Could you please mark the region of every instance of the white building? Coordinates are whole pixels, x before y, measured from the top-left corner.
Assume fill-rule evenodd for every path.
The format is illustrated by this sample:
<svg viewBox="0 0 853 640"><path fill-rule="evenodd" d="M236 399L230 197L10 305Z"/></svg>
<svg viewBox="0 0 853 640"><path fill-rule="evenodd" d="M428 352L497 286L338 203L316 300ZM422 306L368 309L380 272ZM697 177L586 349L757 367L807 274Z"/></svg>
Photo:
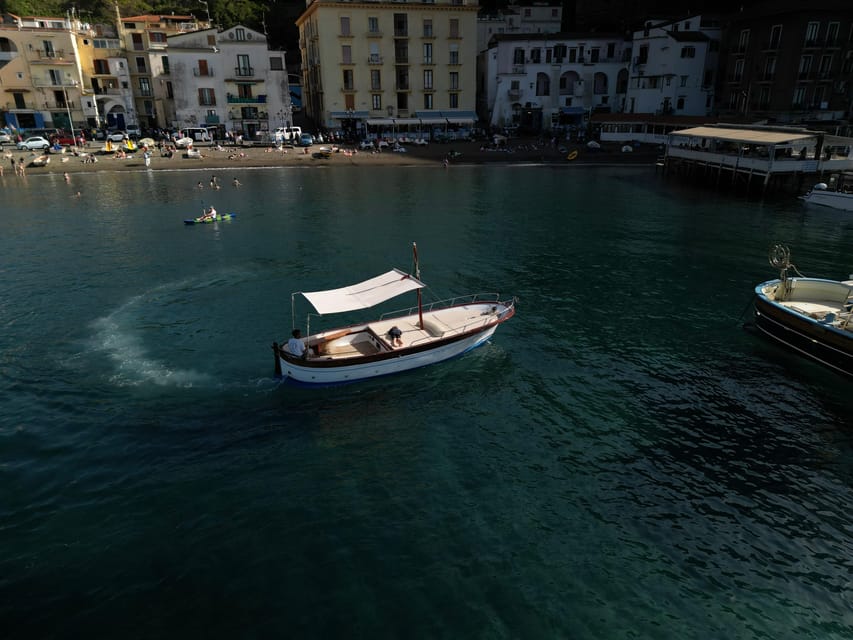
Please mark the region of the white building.
<svg viewBox="0 0 853 640"><path fill-rule="evenodd" d="M617 34L519 34L494 36L487 50L481 54L478 67L478 86L480 93L479 116L495 128L516 125L529 132L585 127L591 112L620 111L623 106L628 80L628 65L632 44Z"/></svg>
<svg viewBox="0 0 853 640"><path fill-rule="evenodd" d="M240 25L220 32L213 28L168 37L169 64L174 89L175 127L223 125L227 130L243 135L248 140L267 140L271 129L292 124L292 113L283 51L268 51L266 36Z"/></svg>
<svg viewBox="0 0 853 640"><path fill-rule="evenodd" d="M662 115L678 115L701 116L710 115L713 107L715 76L718 64L720 33L720 27L716 21L698 15L674 21L660 22L648 21L644 29L633 33L633 55L625 111L629 113L646 113Z"/></svg>
<svg viewBox="0 0 853 640"><path fill-rule="evenodd" d="M551 6L543 2L525 6L511 5L505 9L492 13L481 13L477 20L477 35L478 53L484 51L492 37L497 35L512 34L556 33L561 30L562 10L561 5Z"/></svg>

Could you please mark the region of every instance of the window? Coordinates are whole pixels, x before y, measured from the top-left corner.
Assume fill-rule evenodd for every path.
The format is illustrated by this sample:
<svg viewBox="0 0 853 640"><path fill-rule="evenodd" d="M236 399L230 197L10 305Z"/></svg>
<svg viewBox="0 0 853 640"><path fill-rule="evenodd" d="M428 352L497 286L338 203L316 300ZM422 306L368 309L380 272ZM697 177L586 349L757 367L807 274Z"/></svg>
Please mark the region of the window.
<svg viewBox="0 0 853 640"><path fill-rule="evenodd" d="M354 81L353 70L347 69L343 71L343 90L354 90Z"/></svg>
<svg viewBox="0 0 853 640"><path fill-rule="evenodd" d="M377 17L368 17L368 32L371 34L378 34L380 30L379 29L379 21Z"/></svg>
<svg viewBox="0 0 853 640"><path fill-rule="evenodd" d="M148 77L139 78L139 92L141 96L152 96L151 90L150 81Z"/></svg>
<svg viewBox="0 0 853 640"><path fill-rule="evenodd" d="M819 22L809 22L806 27L805 40L805 46L815 46L817 43L819 27Z"/></svg>
<svg viewBox="0 0 853 640"><path fill-rule="evenodd" d="M524 64L524 50L521 48L515 48L513 52L513 64L520 65Z"/></svg>
<svg viewBox="0 0 853 640"><path fill-rule="evenodd" d="M685 101L684 97L678 97L676 103L676 109L679 110L683 110L685 105Z"/></svg>
<svg viewBox="0 0 853 640"><path fill-rule="evenodd" d="M340 19L340 35L345 36L351 36L350 23L350 18L347 16L341 16Z"/></svg>
<svg viewBox="0 0 853 640"><path fill-rule="evenodd" d="M590 61L591 63L595 63L599 62L600 56L600 49L596 47L590 49Z"/></svg>
<svg viewBox="0 0 853 640"><path fill-rule="evenodd" d="M449 38L460 38L459 23L459 18L452 18L449 22Z"/></svg>
<svg viewBox="0 0 853 640"><path fill-rule="evenodd" d="M371 94L372 110L382 110L382 98L381 94Z"/></svg>
<svg viewBox="0 0 853 640"><path fill-rule="evenodd" d="M144 57L137 57L135 58L137 73L146 73L146 61Z"/></svg>
<svg viewBox="0 0 853 640"><path fill-rule="evenodd" d="M743 75L744 63L744 59L740 59L736 60L732 80L738 83L742 79Z"/></svg>
<svg viewBox="0 0 853 640"><path fill-rule="evenodd" d="M825 89L823 86L816 86L814 90L812 101L812 107L817 108L821 108L824 101L824 97Z"/></svg>
<svg viewBox="0 0 853 640"><path fill-rule="evenodd" d="M829 46L836 46L838 43L839 25L838 21L829 23L827 28L826 43Z"/></svg>
<svg viewBox="0 0 853 640"><path fill-rule="evenodd" d="M749 29L740 30L737 52L745 52L748 48L750 33Z"/></svg>
<svg viewBox="0 0 853 640"><path fill-rule="evenodd" d="M612 60L615 56L615 43L608 43L607 48L607 58Z"/></svg>
<svg viewBox="0 0 853 640"><path fill-rule="evenodd" d="M775 25L771 27L769 46L770 49L778 49L781 41L782 25Z"/></svg>
<svg viewBox="0 0 853 640"><path fill-rule="evenodd" d="M171 81L167 81L166 84L166 93L168 98L173 99L174 95L173 86Z"/></svg>
<svg viewBox="0 0 853 640"><path fill-rule="evenodd" d="M149 39L152 44L167 44L167 39L166 34L161 32L151 32L149 35Z"/></svg>
<svg viewBox="0 0 853 640"><path fill-rule="evenodd" d="M283 61L281 57L271 57L269 61L270 65L270 70L274 71L279 70L284 70Z"/></svg>
<svg viewBox="0 0 853 640"><path fill-rule="evenodd" d="M369 58L368 60L369 64L381 64L382 60L380 52L379 43L375 42L369 42Z"/></svg>
<svg viewBox="0 0 853 640"><path fill-rule="evenodd" d="M681 77L680 75L680 87L687 87L688 81L688 77L690 77L686 75L682 75Z"/></svg>
<svg viewBox="0 0 853 640"><path fill-rule="evenodd" d="M246 39L246 33L245 29L241 28L236 28L235 31L235 39L239 41L245 41Z"/></svg>
<svg viewBox="0 0 853 640"><path fill-rule="evenodd" d="M94 74L107 75L110 73L109 68L108 61L104 59L96 59L93 61L94 65Z"/></svg>
<svg viewBox="0 0 853 640"><path fill-rule="evenodd" d="M773 80L775 76L776 62L776 56L769 56L765 61L764 69L762 77L762 80Z"/></svg>
<svg viewBox="0 0 853 640"><path fill-rule="evenodd" d="M214 106L216 105L214 89L210 88L199 88L198 93L199 105L206 106Z"/></svg>
<svg viewBox="0 0 853 640"><path fill-rule="evenodd" d="M459 89L459 72L450 72L449 77L450 89L455 90Z"/></svg>
<svg viewBox="0 0 853 640"><path fill-rule="evenodd" d="M381 70L377 69L371 69L370 74L371 90L381 90Z"/></svg>
<svg viewBox="0 0 853 640"><path fill-rule="evenodd" d="M449 108L454 108L454 109L458 108L459 104L459 100L458 99L459 97L457 93L450 93L449 96Z"/></svg>
<svg viewBox="0 0 853 640"><path fill-rule="evenodd" d="M530 59L531 63L536 64L541 63L541 49L535 48L530 51Z"/></svg>
<svg viewBox="0 0 853 640"><path fill-rule="evenodd" d="M801 107L805 105L805 87L797 87L794 92L793 101L793 107Z"/></svg>
<svg viewBox="0 0 853 640"><path fill-rule="evenodd" d="M170 74L169 60L168 56L163 56L161 59L163 67L163 74Z"/></svg>
<svg viewBox="0 0 853 640"><path fill-rule="evenodd" d="M423 64L433 64L433 47L432 43L423 43Z"/></svg>
<svg viewBox="0 0 853 640"><path fill-rule="evenodd" d="M759 108L765 109L769 107L770 103L770 87L766 86L760 88L758 104Z"/></svg>
<svg viewBox="0 0 853 640"><path fill-rule="evenodd" d="M424 95L424 110L433 110L433 94L429 93Z"/></svg>
<svg viewBox="0 0 853 640"><path fill-rule="evenodd" d="M812 59L812 55L804 55L800 57L799 70L799 78L805 78L809 76L811 69Z"/></svg>
<svg viewBox="0 0 853 640"><path fill-rule="evenodd" d="M352 64L352 49L351 45L342 45L342 64Z"/></svg>
<svg viewBox="0 0 853 640"><path fill-rule="evenodd" d="M458 45L453 44L450 45L449 56L448 64L453 65L459 65L459 56Z"/></svg>
<svg viewBox="0 0 853 640"><path fill-rule="evenodd" d="M825 55L821 57L818 72L819 78L826 79L824 78L829 78L832 64L832 55Z"/></svg>
<svg viewBox="0 0 853 640"><path fill-rule="evenodd" d="M244 99L249 99L253 98L253 86L250 84L242 83L237 85L238 97Z"/></svg>
<svg viewBox="0 0 853 640"><path fill-rule="evenodd" d="M549 48L547 50L546 48L546 53L545 60L546 64L551 64L553 59L553 49Z"/></svg>
<svg viewBox="0 0 853 640"><path fill-rule="evenodd" d="M430 69L426 69L424 72L424 90L433 90L433 71Z"/></svg>
<svg viewBox="0 0 853 640"><path fill-rule="evenodd" d="M433 37L433 24L431 19L424 19L423 24L423 37L429 38Z"/></svg>
<svg viewBox="0 0 853 640"><path fill-rule="evenodd" d="M695 58L695 47L691 46L684 46L681 51L681 58Z"/></svg>
<svg viewBox="0 0 853 640"><path fill-rule="evenodd" d="M250 60L248 55L244 54L238 54L237 57L237 67L236 71L237 75L245 77L253 75L253 70L250 64Z"/></svg>

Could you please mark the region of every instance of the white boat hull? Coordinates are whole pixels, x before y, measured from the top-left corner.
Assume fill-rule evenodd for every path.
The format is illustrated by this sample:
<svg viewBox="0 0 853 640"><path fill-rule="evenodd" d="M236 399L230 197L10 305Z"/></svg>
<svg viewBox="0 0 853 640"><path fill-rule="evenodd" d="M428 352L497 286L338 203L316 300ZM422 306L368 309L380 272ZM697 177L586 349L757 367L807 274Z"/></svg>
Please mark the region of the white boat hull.
<svg viewBox="0 0 853 640"><path fill-rule="evenodd" d="M853 194L833 191L821 190L811 190L803 199L806 203L829 207L845 211L849 211L853 212Z"/></svg>
<svg viewBox="0 0 853 640"><path fill-rule="evenodd" d="M431 309L423 314L423 326L417 314L410 314L319 333L306 337L305 342L312 350L308 358L299 358L274 345L282 376L300 383L312 385L328 385L345 383L398 373L444 361L456 357L485 343L494 333L498 325L514 315L514 303L477 302L440 309ZM402 330L402 346L393 346L387 335L392 326Z"/></svg>

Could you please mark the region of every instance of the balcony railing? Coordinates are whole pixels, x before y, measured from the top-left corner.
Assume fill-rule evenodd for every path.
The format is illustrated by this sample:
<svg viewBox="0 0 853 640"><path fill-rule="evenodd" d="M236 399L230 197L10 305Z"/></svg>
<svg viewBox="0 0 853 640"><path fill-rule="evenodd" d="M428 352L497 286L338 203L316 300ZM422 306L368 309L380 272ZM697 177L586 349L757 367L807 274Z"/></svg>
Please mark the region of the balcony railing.
<svg viewBox="0 0 853 640"><path fill-rule="evenodd" d="M252 67L239 66L235 68L235 75L238 77L250 77L254 76L254 68Z"/></svg>
<svg viewBox="0 0 853 640"><path fill-rule="evenodd" d="M525 68L524 64L514 64L511 69L511 73L516 74L521 74L525 73Z"/></svg>
<svg viewBox="0 0 853 640"><path fill-rule="evenodd" d="M37 49L33 51L33 52L38 60L63 60L65 57L65 51L61 49L57 50L51 50Z"/></svg>
<svg viewBox="0 0 853 640"><path fill-rule="evenodd" d="M266 103L267 95L261 95L254 97L242 97L238 96L228 95L227 98L227 103L232 104L247 104Z"/></svg>
<svg viewBox="0 0 853 640"><path fill-rule="evenodd" d="M205 69L193 68L193 75L197 77L213 77L215 74L212 68Z"/></svg>
<svg viewBox="0 0 853 640"><path fill-rule="evenodd" d="M73 101L68 101L66 102L55 102L53 103L45 102L45 108L50 110L59 109L67 109L76 110L78 105Z"/></svg>
<svg viewBox="0 0 853 640"><path fill-rule="evenodd" d="M408 36L408 32L406 28L395 28L394 31L394 37L401 38L409 37Z"/></svg>
<svg viewBox="0 0 853 640"><path fill-rule="evenodd" d="M382 56L379 54L370 54L368 58L368 64L374 65L381 64L382 64L383 60Z"/></svg>
<svg viewBox="0 0 853 640"><path fill-rule="evenodd" d="M409 58L407 54L399 54L395 56L395 64L408 64L409 62Z"/></svg>
<svg viewBox="0 0 853 640"><path fill-rule="evenodd" d="M383 36L383 32L381 30L377 30L375 31L368 31L367 34L366 34L368 38L380 38Z"/></svg>
<svg viewBox="0 0 853 640"><path fill-rule="evenodd" d="M522 93L520 89L507 89L507 95L510 100L520 100ZM561 93L562 95L562 90Z"/></svg>

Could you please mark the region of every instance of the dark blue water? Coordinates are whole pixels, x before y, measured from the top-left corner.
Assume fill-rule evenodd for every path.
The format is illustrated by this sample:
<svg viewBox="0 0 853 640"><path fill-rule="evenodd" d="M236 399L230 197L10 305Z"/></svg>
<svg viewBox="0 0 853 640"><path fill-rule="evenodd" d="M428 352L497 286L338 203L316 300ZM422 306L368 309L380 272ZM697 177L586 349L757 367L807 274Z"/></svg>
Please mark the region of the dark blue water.
<svg viewBox="0 0 853 640"><path fill-rule="evenodd" d="M661 182L649 168L460 167L376 168L245 170L238 190L220 170L221 192L193 189L209 172L104 174L0 179L0 631L4 638L122 637L571 638L850 638L853 634L850 583L853 566L853 406L849 382L766 343L741 329L754 284L775 276L765 257L772 242L786 242L805 275L845 278L853 269L853 220L837 212L807 209L795 199L751 202ZM417 241L430 296L491 290L519 297L518 314L484 347L451 362L382 380L318 391L295 388L274 381L271 342L286 337L291 326L291 292L349 284L393 267L411 268L410 242ZM209 204L239 214L234 222L185 228L181 222Z"/></svg>

